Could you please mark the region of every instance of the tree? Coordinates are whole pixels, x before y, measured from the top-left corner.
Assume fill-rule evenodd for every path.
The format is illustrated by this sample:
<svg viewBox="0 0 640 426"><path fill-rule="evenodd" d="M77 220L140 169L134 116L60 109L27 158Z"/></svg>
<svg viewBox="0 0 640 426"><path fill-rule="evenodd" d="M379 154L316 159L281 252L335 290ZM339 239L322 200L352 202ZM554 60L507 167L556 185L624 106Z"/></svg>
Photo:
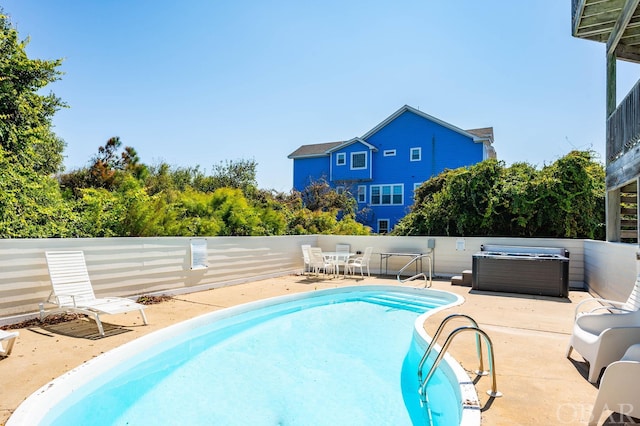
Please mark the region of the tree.
<svg viewBox="0 0 640 426"><path fill-rule="evenodd" d="M58 69L62 62L60 59L52 60L28 59L25 50L29 40L19 41L17 31L12 27L8 18L0 8L0 145L3 149L5 157L12 162L45 175L52 174L59 171L62 167L64 142L51 131L53 114L66 105L52 93L46 95L40 94L43 88L60 78L61 73Z"/></svg>
<svg viewBox="0 0 640 426"><path fill-rule="evenodd" d="M181 236L212 236L219 235L223 225L219 218L215 216L211 203L211 194L204 193L189 188L180 192L176 192L175 199L170 202L171 208L169 209L175 217L171 221L171 227L165 227L168 231L166 235Z"/></svg>
<svg viewBox="0 0 640 426"><path fill-rule="evenodd" d="M539 171L526 163L517 163L509 167L496 160L487 160L473 166L446 171L426 182L416 190L415 203L411 212L396 225L393 234L400 235L494 236L572 238L593 238L602 239L604 235L604 167L595 161L592 152L574 151Z"/></svg>
<svg viewBox="0 0 640 426"><path fill-rule="evenodd" d="M211 200L211 206L215 216L224 224L219 235L232 236L244 236L259 235L258 226L260 223L260 218L255 209L250 206L247 200L239 189L225 187L218 189L212 193Z"/></svg>
<svg viewBox="0 0 640 426"><path fill-rule="evenodd" d="M149 173L145 181L146 186L150 195L165 191L185 191L188 189L197 189L203 192L211 192L203 189L204 187L214 191L213 184L204 183L204 181L211 178L207 176L201 171L199 166L191 167L173 167L163 161L162 163L148 167Z"/></svg>
<svg viewBox="0 0 640 426"><path fill-rule="evenodd" d="M140 182L130 175L125 177L115 192L102 188L86 188L81 190L82 196L78 204L79 208L78 214L81 219L79 227L83 236L92 237L108 237L117 236L142 237L166 235L164 227L167 207L162 197L150 197Z"/></svg>
<svg viewBox="0 0 640 426"><path fill-rule="evenodd" d="M109 138L105 145L98 148L98 154L93 158L93 162L90 168L91 174L94 180L94 187L103 187L109 189L113 189L117 182L117 178L124 173L132 176L137 179L141 179L145 177L147 172L146 166L140 164L140 159L135 149L126 145L122 151L118 153L122 143L118 136Z"/></svg>
<svg viewBox="0 0 640 426"><path fill-rule="evenodd" d="M51 130L53 114L65 104L52 93L45 95L39 93L49 84L57 80L61 73L57 70L62 60L48 61L28 58L25 51L28 40L19 41L17 32L11 25L7 16L0 9L0 238L67 237L75 235L73 211L62 197L58 183L50 176L61 169L64 144Z"/></svg>
<svg viewBox="0 0 640 426"><path fill-rule="evenodd" d="M538 223L542 231L540 236L556 236L570 238L604 238L604 215L605 173L603 167L593 161L593 152L573 151L542 170L537 188L538 214Z"/></svg>
<svg viewBox="0 0 640 426"><path fill-rule="evenodd" d="M140 159L135 149L129 146L124 147L123 151L119 151L122 143L118 136L108 139L104 146L100 146L97 153L92 159L91 166L79 169L60 175L59 180L64 193L71 193L77 197L81 197L82 189L89 188L101 188L114 191L128 175L143 182L149 175L148 169L144 164L140 163Z"/></svg>
<svg viewBox="0 0 640 426"><path fill-rule="evenodd" d="M0 146L0 238L35 238L58 237L71 237L76 236L76 216L72 210L71 205L63 199L57 183L54 179L36 172L20 164L15 163L4 155L4 151Z"/></svg>
<svg viewBox="0 0 640 426"><path fill-rule="evenodd" d="M257 163L251 160L224 161L214 166L212 174L208 175L197 166L193 167L172 167L165 163L150 167L147 179L147 185L151 194L164 190L170 189L183 191L188 188L203 192L212 192L221 188L229 188L240 189L246 197L252 198L258 195L256 175Z"/></svg>
<svg viewBox="0 0 640 426"><path fill-rule="evenodd" d="M255 192L257 188L257 163L253 160L240 160L236 161L226 161L213 166L212 178L216 189L221 188L231 188L240 189L247 196L252 196Z"/></svg>
<svg viewBox="0 0 640 426"><path fill-rule="evenodd" d="M301 191L301 198L303 203L306 208L312 211L321 211L325 212L332 211L341 211L343 215L355 215L357 207L357 203L352 194L348 191L338 192L330 186L328 182L324 179L320 179L311 183Z"/></svg>

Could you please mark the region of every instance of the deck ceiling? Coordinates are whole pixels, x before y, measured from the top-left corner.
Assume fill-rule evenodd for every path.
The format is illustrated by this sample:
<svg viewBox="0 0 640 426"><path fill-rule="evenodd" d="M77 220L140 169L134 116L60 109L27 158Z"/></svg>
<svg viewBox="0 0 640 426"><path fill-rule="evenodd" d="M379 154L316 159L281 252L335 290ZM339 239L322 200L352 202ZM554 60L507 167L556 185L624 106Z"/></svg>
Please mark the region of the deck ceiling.
<svg viewBox="0 0 640 426"><path fill-rule="evenodd" d="M632 7L638 2L631 0L573 0L573 36L604 43L608 42L616 24L619 19L630 5L634 11L628 10L631 15L629 22L624 28L615 50L615 55L619 59L640 63L640 6Z"/></svg>

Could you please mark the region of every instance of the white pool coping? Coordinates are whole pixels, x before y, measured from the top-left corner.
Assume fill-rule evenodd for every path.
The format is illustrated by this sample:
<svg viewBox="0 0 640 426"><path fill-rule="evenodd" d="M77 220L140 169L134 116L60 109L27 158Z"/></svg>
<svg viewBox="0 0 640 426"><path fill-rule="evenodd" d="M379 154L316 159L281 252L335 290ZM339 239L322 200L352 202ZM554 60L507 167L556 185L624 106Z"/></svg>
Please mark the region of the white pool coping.
<svg viewBox="0 0 640 426"><path fill-rule="evenodd" d="M81 387L134 356L146 352L152 347L168 341L173 337L216 321L258 309L292 301L313 297L332 294L368 291L401 291L408 294L426 292L440 295L451 302L441 307L435 308L419 316L415 322L414 338L418 338L420 345L426 348L431 339L424 330L423 324L428 317L440 311L464 303L464 297L445 291L401 286L379 285L363 285L321 290L275 297L239 305L204 314L148 334L102 354L71 370L41 387L22 402L8 420L5 426L20 426L30 424L39 424L60 403ZM481 420L479 400L472 381L464 370L454 358L446 354L443 359L455 376L451 380L458 383L462 402L461 426L478 426Z"/></svg>

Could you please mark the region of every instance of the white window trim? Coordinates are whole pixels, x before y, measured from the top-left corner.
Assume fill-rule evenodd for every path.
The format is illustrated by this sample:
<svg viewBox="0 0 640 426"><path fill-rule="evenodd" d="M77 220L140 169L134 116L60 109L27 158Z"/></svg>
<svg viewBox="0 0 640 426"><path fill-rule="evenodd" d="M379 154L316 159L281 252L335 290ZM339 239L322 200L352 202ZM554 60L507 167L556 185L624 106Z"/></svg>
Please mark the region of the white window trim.
<svg viewBox="0 0 640 426"><path fill-rule="evenodd" d="M368 159L367 151L360 151L358 152L352 152L350 156L351 161L350 165L350 169L353 170L365 170L367 169ZM353 164L353 159L354 155L358 155L359 154L364 154L364 166L362 167L354 167Z"/></svg>
<svg viewBox="0 0 640 426"><path fill-rule="evenodd" d="M345 186L343 185L340 185L336 186L336 193L339 194L343 194L345 191Z"/></svg>
<svg viewBox="0 0 640 426"><path fill-rule="evenodd" d="M410 161L412 162L421 161L421 147L414 147L410 148ZM413 156L413 151L416 150L417 150L419 155L419 157L418 159L414 159Z"/></svg>
<svg viewBox="0 0 640 426"><path fill-rule="evenodd" d="M392 150L385 150L383 153L383 154L385 157L392 156L396 156L396 150L394 149L390 149Z"/></svg>
<svg viewBox="0 0 640 426"><path fill-rule="evenodd" d="M366 203L367 193L366 189L366 185L358 185L357 200L357 202L362 203ZM362 195L362 200L360 200L360 196ZM359 191L363 190L362 191L362 192Z"/></svg>
<svg viewBox="0 0 640 426"><path fill-rule="evenodd" d="M370 188L369 200L371 205L380 206L400 206L404 205L404 184L398 183L394 184L387 184L371 185ZM390 187L390 204L382 203L382 195L383 197L382 188L384 187ZM393 189L398 186L402 189L401 196L401 203L393 203L394 194ZM373 188L380 188L380 203L374 203L373 201Z"/></svg>
<svg viewBox="0 0 640 426"><path fill-rule="evenodd" d="M342 166L346 165L346 153L336 153L336 165L338 166ZM342 162L339 161L342 159Z"/></svg>

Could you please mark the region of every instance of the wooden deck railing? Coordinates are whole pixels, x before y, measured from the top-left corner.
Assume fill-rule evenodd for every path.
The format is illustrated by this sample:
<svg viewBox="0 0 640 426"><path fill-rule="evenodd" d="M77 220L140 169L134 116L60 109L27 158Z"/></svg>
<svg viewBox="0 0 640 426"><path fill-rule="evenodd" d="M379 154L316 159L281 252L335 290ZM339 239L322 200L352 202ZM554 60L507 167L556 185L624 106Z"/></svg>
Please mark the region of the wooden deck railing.
<svg viewBox="0 0 640 426"><path fill-rule="evenodd" d="M610 116L607 120L606 135L606 154L607 164L611 163L619 158L626 152L640 143L640 79L613 113Z"/></svg>

